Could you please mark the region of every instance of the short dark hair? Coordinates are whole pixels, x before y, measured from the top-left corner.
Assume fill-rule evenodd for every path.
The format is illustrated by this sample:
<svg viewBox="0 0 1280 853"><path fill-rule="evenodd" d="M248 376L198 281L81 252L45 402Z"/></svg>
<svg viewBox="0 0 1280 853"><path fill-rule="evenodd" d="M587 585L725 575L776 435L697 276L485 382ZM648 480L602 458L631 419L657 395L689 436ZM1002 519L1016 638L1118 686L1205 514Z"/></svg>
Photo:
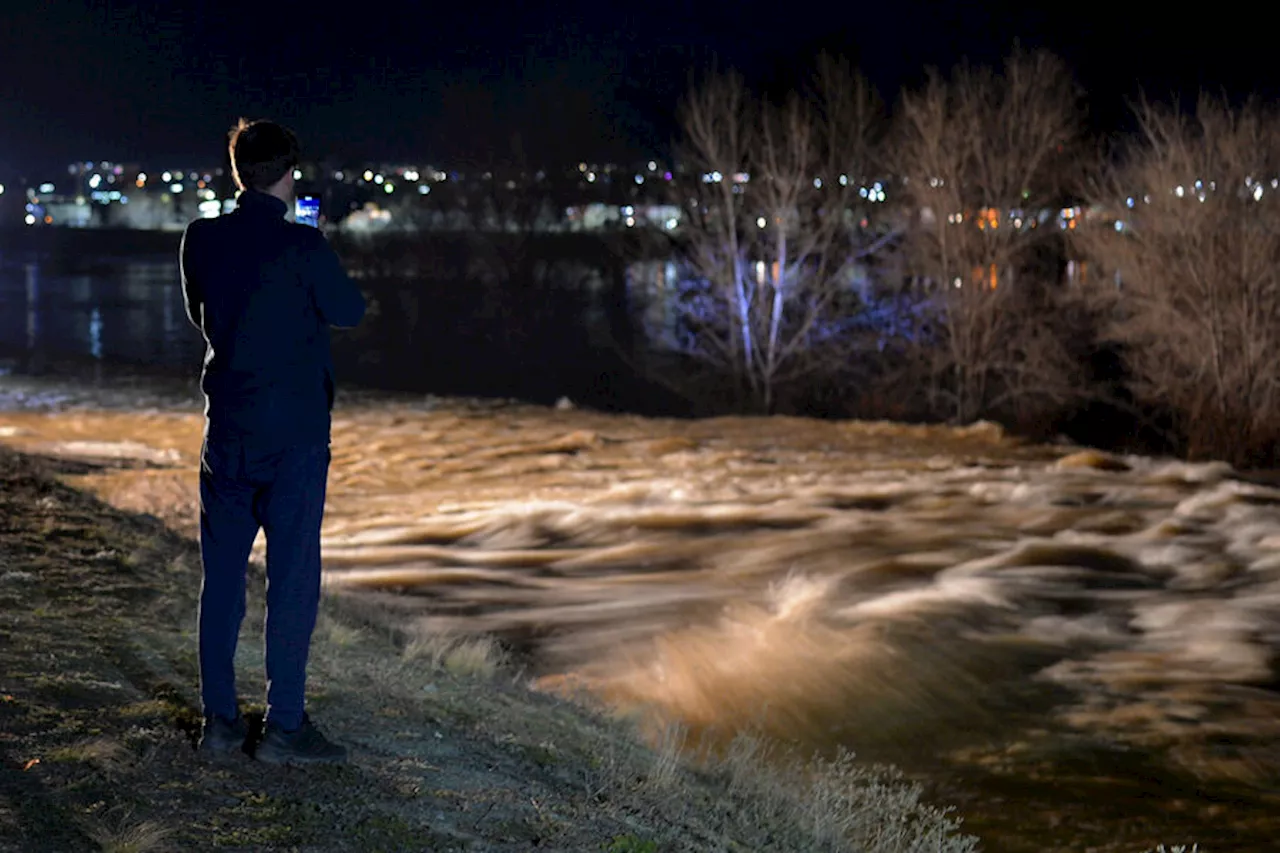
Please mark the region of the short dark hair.
<svg viewBox="0 0 1280 853"><path fill-rule="evenodd" d="M230 133L229 149L232 172L238 186L243 190L253 189L263 190L272 186L297 166L300 160L300 151L297 138L292 131L272 121L260 120L251 122L241 117Z"/></svg>

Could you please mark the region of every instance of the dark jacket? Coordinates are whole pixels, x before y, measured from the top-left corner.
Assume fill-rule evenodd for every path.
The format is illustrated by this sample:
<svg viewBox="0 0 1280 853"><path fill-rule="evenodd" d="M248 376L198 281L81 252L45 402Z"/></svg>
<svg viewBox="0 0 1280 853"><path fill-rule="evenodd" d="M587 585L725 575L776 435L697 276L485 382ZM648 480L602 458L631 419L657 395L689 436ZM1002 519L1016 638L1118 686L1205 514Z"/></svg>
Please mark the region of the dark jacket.
<svg viewBox="0 0 1280 853"><path fill-rule="evenodd" d="M328 442L334 388L329 326L353 327L365 316L364 296L342 269L337 257L317 228L285 221L286 203L263 192L247 191L240 196L237 209L228 215L191 222L184 234L179 255L187 317L202 332L207 344L201 387L206 397L207 432L210 438L227 437L274 445Z"/></svg>

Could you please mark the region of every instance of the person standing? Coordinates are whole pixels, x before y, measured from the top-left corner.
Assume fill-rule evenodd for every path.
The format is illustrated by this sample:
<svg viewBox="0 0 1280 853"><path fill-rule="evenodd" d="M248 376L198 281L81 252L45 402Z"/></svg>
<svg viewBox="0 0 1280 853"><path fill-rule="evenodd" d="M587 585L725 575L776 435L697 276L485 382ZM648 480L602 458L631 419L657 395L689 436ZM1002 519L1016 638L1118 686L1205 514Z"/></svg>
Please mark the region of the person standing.
<svg viewBox="0 0 1280 853"><path fill-rule="evenodd" d="M264 734L253 755L273 764L342 763L347 749L326 739L304 710L307 659L321 591L320 533L329 464L334 377L328 327L354 327L365 317L365 300L318 229L284 219L294 196L294 173L301 157L294 132L273 122L240 120L229 135L231 173L241 191L235 211L221 217L192 221L185 230L179 253L186 314L207 342L200 387L206 399L200 474L200 535L203 575L199 607L199 664L203 725L198 749L207 754L229 753L246 746L247 727L237 704L234 657L244 612L247 561L260 528L267 542L265 648L267 707Z"/></svg>

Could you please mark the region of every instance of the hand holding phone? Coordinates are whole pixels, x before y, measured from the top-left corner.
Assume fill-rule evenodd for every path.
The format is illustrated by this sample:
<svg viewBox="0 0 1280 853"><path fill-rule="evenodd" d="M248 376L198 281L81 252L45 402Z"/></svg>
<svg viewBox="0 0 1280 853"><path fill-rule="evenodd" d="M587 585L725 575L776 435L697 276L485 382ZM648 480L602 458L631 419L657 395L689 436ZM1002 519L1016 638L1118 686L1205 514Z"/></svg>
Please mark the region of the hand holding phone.
<svg viewBox="0 0 1280 853"><path fill-rule="evenodd" d="M319 228L320 201L317 196L306 195L297 197L295 204L295 219L297 223L308 225Z"/></svg>

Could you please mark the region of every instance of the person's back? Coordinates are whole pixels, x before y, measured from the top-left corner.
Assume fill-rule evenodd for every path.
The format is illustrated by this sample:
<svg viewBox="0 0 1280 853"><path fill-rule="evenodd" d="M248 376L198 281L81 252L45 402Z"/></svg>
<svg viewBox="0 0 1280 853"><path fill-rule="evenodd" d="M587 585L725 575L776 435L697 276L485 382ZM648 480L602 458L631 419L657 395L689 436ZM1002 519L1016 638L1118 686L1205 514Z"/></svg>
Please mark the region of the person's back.
<svg viewBox="0 0 1280 853"><path fill-rule="evenodd" d="M356 326L364 316L365 301L318 229L285 221L299 154L291 132L270 122L242 123L231 134L232 173L243 190L234 213L189 224L179 253L188 318L203 333L207 346L201 386L206 396L206 423L200 477L203 578L199 618L199 655L204 726L200 749L216 755L242 746L247 731L236 698L234 656L245 607L246 563L259 529L265 530L268 545L267 568L266 663L268 687L265 735L255 754L259 759L279 763L342 761L346 750L327 741L304 714L305 669L320 593L320 533L329 460L330 416L335 393L328 326Z"/></svg>
<svg viewBox="0 0 1280 853"><path fill-rule="evenodd" d="M226 216L190 223L182 251L186 298L192 321L200 328L208 343L202 388L207 396L209 427L217 435L248 435L279 440L327 439L329 413L333 400L333 377L328 326L354 326L361 320L365 307L363 297L344 274L322 234L313 227L285 221L286 203L270 194L250 189L241 194L237 210Z"/></svg>

